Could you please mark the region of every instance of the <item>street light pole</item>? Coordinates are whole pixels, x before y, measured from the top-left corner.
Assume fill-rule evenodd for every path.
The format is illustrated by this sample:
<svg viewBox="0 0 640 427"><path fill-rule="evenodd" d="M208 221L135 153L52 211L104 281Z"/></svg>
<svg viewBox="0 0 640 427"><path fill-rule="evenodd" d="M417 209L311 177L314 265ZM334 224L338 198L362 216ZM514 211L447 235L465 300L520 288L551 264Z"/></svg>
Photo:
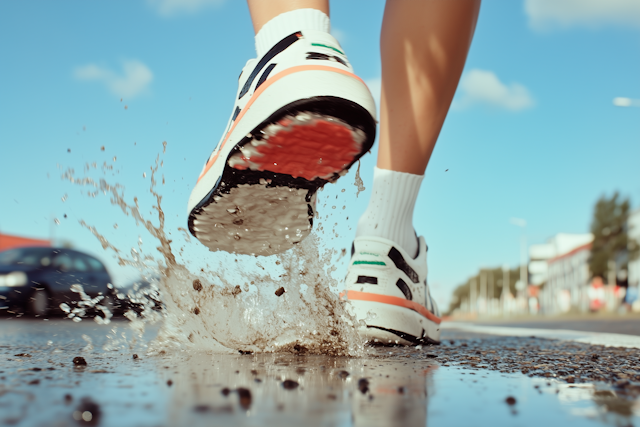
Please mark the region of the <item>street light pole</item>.
<svg viewBox="0 0 640 427"><path fill-rule="evenodd" d="M485 314L487 309L487 282L486 271L481 270L480 275L480 296L482 303L480 306L479 310L479 314Z"/></svg>
<svg viewBox="0 0 640 427"><path fill-rule="evenodd" d="M527 223L526 220L519 218L511 218L510 221L513 224L521 228L520 247L520 283L517 289L519 300L524 300L526 295L525 291L527 287L528 283L527 271L526 246L526 227Z"/></svg>
<svg viewBox="0 0 640 427"><path fill-rule="evenodd" d="M510 295L510 272L508 264L504 264L503 267L503 282L501 300L502 298L502 304L503 316L506 317L508 313L507 307L508 295Z"/></svg>

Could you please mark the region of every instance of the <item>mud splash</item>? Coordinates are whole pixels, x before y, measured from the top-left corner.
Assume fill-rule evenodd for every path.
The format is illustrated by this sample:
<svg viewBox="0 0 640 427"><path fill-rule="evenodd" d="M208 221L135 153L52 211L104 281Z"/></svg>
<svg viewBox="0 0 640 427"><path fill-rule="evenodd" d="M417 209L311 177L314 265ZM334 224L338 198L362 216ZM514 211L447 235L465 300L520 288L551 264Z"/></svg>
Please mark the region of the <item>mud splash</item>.
<svg viewBox="0 0 640 427"><path fill-rule="evenodd" d="M74 184L90 188L88 196L109 195L111 204L119 207L123 214L134 219L137 226L142 225L159 243L154 254L145 254L141 248L131 250L131 257L111 243L93 226L84 221L79 222L100 241L103 249L114 251L119 264L136 267L144 277L160 277L156 284L165 307L159 336L147 346L151 355L179 349L210 350L218 352L238 351L245 352L285 352L353 356L364 355L363 340L358 336L356 320L348 312L344 302L338 299L339 284L331 275L334 250L320 250L318 236L313 234L295 248L283 254L269 257L237 256L233 264L225 262L234 255L209 254L216 268L196 273L178 261L165 226L165 214L162 208L162 197L156 189L156 174L163 165L159 154L151 171L151 184L149 190L155 204L151 207L157 216L157 225L143 216L137 198L133 197L133 203L126 202L123 185L108 183L103 177L96 181L90 177L76 178L73 169L65 170L61 178ZM131 311L125 314L138 336L142 336L145 322L157 321L150 308L146 307L141 314ZM285 292L281 297L273 293L273 289L284 288ZM185 232L180 226L176 232Z"/></svg>
<svg viewBox="0 0 640 427"><path fill-rule="evenodd" d="M356 172L354 185L357 187L356 197L358 197L360 193L364 191L366 189L364 185L364 183L361 177L360 176L360 168L361 164L359 159L358 162L358 166Z"/></svg>

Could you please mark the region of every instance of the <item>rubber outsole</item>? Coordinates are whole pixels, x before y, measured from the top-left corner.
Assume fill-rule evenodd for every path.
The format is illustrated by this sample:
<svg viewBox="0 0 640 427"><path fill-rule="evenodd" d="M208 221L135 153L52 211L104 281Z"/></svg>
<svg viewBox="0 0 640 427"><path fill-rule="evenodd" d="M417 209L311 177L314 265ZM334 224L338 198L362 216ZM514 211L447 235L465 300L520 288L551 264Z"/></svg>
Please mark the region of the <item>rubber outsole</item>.
<svg viewBox="0 0 640 427"><path fill-rule="evenodd" d="M410 309L382 303L356 300L348 300L353 308L356 318L364 321L366 325L359 328L359 333L370 343L384 345L399 345L438 344L440 337L440 325Z"/></svg>
<svg viewBox="0 0 640 427"><path fill-rule="evenodd" d="M216 159L226 163L219 180L209 193L190 211L188 223L190 232L212 251L221 250L238 254L269 255L284 252L300 242L310 233L315 212L315 195L318 189L344 175L353 164L372 147L375 137L376 123L368 111L352 101L334 97L315 97L294 102L278 110L249 133L233 147L226 159ZM297 123L287 123L292 118L301 118ZM276 126L277 132L266 133ZM275 136L276 144L270 141L271 136ZM293 160L305 157L303 162ZM332 131L338 137L332 138Z"/></svg>

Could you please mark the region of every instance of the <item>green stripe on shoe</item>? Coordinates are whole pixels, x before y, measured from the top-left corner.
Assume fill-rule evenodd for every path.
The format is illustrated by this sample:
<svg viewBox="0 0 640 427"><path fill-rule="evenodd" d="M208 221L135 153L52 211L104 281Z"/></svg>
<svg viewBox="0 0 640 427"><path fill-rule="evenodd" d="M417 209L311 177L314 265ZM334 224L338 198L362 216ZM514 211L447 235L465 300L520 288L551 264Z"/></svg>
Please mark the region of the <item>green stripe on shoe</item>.
<svg viewBox="0 0 640 427"><path fill-rule="evenodd" d="M323 44L317 43L311 43L312 46L315 46L328 48L333 50L343 55L344 55L344 53L338 49L334 47Z"/></svg>
<svg viewBox="0 0 640 427"><path fill-rule="evenodd" d="M353 265L377 265L386 266L386 264L384 262L380 261L355 261L354 260Z"/></svg>

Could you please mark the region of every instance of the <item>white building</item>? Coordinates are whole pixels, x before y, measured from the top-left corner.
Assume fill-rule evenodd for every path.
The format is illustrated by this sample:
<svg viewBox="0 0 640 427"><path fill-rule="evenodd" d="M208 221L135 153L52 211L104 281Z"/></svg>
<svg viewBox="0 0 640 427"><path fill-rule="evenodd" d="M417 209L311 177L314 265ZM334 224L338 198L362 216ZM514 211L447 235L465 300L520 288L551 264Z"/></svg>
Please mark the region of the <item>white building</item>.
<svg viewBox="0 0 640 427"><path fill-rule="evenodd" d="M537 244L529 246L529 257L530 261L528 267L530 277L529 283L535 285L540 285L548 281L548 261L561 255L566 254L577 248L593 242L593 235L590 233L581 234L559 233L543 244Z"/></svg>
<svg viewBox="0 0 640 427"><path fill-rule="evenodd" d="M583 312L589 311L591 298L589 291L591 286L589 264L591 241L548 260L547 281L541 293L541 307L543 312L547 314L554 314L567 312L573 308Z"/></svg>

